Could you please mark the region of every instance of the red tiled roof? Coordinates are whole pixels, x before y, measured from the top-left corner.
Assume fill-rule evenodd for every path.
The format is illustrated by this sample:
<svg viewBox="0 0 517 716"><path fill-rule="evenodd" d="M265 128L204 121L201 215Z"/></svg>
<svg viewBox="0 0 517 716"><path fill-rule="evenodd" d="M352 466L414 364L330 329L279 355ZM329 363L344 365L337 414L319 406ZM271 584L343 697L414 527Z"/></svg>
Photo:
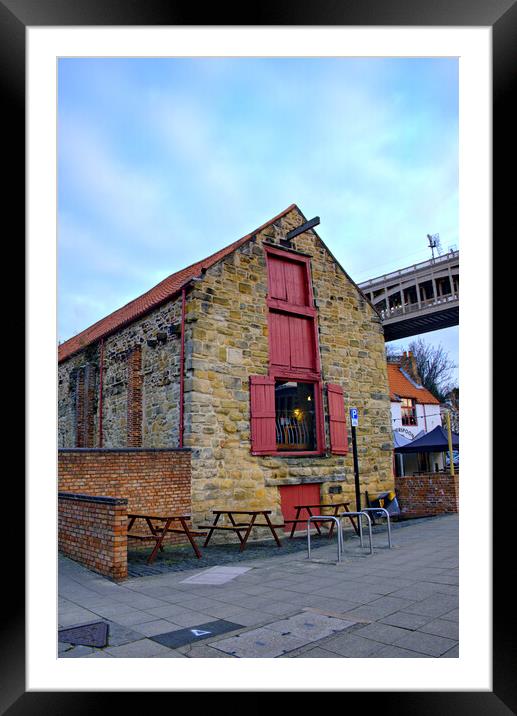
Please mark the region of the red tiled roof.
<svg viewBox="0 0 517 716"><path fill-rule="evenodd" d="M199 275L203 269L207 269L245 243L253 236L297 207L293 204L282 212L252 232L208 257L185 268L171 275L142 295L115 311L78 334L59 345L58 350L58 362L61 362L91 344L139 318L178 294L184 284L194 277Z"/></svg>
<svg viewBox="0 0 517 716"><path fill-rule="evenodd" d="M426 388L417 388L411 381L407 379L401 371L399 365L395 363L388 363L388 377L390 392L390 399L395 402L401 398L415 398L417 403L424 404L439 404L439 402Z"/></svg>

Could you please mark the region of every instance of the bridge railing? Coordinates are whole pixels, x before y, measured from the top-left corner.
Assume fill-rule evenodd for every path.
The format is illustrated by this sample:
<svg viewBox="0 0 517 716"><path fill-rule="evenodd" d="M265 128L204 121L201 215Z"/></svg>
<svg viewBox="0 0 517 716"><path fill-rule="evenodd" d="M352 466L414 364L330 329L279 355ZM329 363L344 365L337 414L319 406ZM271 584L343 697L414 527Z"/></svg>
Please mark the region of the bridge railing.
<svg viewBox="0 0 517 716"><path fill-rule="evenodd" d="M380 315L382 320L386 320L410 313L416 312L426 308L448 303L459 300L459 292L457 291L452 293L446 294L435 298L423 300L413 303L406 303L385 309L378 309Z"/></svg>
<svg viewBox="0 0 517 716"><path fill-rule="evenodd" d="M366 289L378 283L383 283L414 272L424 268L432 267L459 259L459 251L456 250L423 262L415 264L411 266L362 282L358 284L359 288L364 291Z"/></svg>

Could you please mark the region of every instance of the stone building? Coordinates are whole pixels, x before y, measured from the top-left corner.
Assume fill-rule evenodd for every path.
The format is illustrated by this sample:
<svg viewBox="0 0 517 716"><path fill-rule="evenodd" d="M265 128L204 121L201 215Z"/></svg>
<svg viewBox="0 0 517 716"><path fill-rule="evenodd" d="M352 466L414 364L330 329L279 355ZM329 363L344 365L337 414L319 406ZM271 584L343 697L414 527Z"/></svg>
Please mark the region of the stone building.
<svg viewBox="0 0 517 716"><path fill-rule="evenodd" d="M353 457L349 449L348 408L359 408L358 451L362 489L371 493L393 489L390 402L382 325L376 312L312 227L289 239L288 234L308 222L296 205L292 205L264 225L211 256L168 277L151 290L59 346L59 447L64 448L190 448L192 467L191 492L193 523L205 520L213 508L271 508L277 521L292 515L292 505L302 502L354 500Z"/></svg>

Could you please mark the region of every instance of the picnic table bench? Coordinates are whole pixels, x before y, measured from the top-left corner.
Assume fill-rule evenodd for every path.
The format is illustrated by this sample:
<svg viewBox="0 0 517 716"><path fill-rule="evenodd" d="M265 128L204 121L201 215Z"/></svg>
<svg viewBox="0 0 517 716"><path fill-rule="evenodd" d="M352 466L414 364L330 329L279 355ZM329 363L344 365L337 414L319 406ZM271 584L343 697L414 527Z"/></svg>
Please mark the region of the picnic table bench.
<svg viewBox="0 0 517 716"><path fill-rule="evenodd" d="M164 538L167 533L178 533L186 535L197 557L201 558L201 553L197 545L194 540L194 536L206 536L206 532L202 532L190 529L187 523L190 519L190 515L161 515L139 514L128 514L129 523L127 529L127 538L145 541L154 541L155 545L147 560L148 563L152 563L156 557L159 550L163 551L163 542ZM147 530L143 532L133 530L136 520L143 520L147 526ZM180 527L171 527L172 522L179 522ZM158 522L163 522L163 525L159 525L153 524L153 521Z"/></svg>
<svg viewBox="0 0 517 716"><path fill-rule="evenodd" d="M275 540L278 547L282 547L274 528L279 528L284 525L273 525L270 519L271 510L212 510L215 518L211 525L198 525L198 529L208 529L209 531L203 546L207 546L215 530L230 531L235 532L240 542L240 552L246 548L246 544L252 529L256 527L267 527L271 532ZM230 521L230 524L218 524L219 520L222 515L226 515ZM249 518L246 522L236 522L235 517L246 516ZM264 516L264 522L256 522L257 517Z"/></svg>

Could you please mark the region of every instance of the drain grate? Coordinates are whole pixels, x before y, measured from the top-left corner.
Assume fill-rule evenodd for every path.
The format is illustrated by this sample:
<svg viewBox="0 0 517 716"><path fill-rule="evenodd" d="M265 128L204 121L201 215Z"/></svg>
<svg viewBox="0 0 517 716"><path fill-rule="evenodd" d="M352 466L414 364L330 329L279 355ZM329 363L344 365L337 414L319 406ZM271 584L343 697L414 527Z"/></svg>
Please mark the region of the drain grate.
<svg viewBox="0 0 517 716"><path fill-rule="evenodd" d="M102 648L106 646L108 641L109 627L108 623L101 621L64 629L58 630L58 641L76 645L81 645Z"/></svg>

